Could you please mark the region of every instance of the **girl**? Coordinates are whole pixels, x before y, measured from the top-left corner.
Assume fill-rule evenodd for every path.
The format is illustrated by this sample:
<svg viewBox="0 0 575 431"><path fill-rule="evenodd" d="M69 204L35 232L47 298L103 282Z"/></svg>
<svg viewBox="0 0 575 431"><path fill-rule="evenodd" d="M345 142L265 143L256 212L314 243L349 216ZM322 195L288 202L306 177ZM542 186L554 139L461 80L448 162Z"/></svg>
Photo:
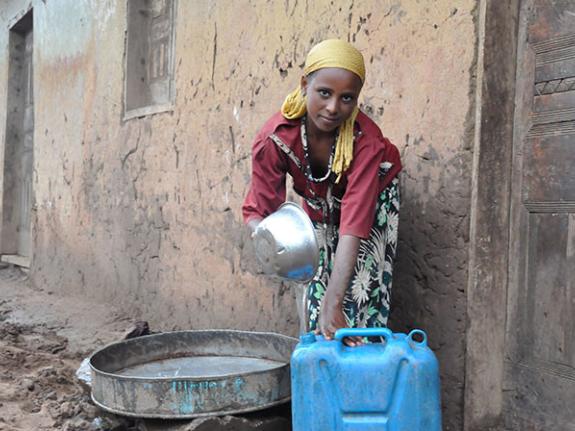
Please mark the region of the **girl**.
<svg viewBox="0 0 575 431"><path fill-rule="evenodd" d="M389 310L393 260L396 252L399 203L398 174L401 169L399 154L395 146L383 136L377 125L358 109L358 98L365 79L365 67L362 54L348 42L332 39L323 41L312 48L307 57L300 85L285 99L280 112L271 117L256 136L253 146L251 184L242 208L244 220L253 231L262 219L273 212L286 200L286 173L293 177L295 192L303 198L304 208L314 223L320 242L320 266L314 278L307 287L308 328L322 333L329 340L337 329L344 327L386 327ZM347 340L350 345L359 344L359 339Z"/></svg>

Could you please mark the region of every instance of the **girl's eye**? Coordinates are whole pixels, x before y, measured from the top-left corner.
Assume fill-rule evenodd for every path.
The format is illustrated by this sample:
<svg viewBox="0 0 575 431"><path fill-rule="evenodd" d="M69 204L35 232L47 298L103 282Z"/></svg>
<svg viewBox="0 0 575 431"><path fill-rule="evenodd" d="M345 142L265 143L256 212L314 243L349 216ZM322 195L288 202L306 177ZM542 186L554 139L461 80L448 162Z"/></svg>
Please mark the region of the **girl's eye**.
<svg viewBox="0 0 575 431"><path fill-rule="evenodd" d="M347 96L347 95L342 97L342 101L345 103L350 103L355 99L351 96Z"/></svg>
<svg viewBox="0 0 575 431"><path fill-rule="evenodd" d="M321 97L329 97L330 94L329 91L322 89L318 90L318 91Z"/></svg>

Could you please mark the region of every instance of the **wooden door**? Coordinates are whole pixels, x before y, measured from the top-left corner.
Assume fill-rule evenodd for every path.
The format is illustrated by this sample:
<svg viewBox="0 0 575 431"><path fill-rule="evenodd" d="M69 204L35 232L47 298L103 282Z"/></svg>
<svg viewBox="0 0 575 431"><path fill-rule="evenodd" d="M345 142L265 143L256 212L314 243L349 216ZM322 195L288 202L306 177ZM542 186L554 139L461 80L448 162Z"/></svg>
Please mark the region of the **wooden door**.
<svg viewBox="0 0 575 431"><path fill-rule="evenodd" d="M508 304L507 312L504 387L504 413L506 430L547 431L575 430L575 0L526 0L522 3L520 18L512 174Z"/></svg>

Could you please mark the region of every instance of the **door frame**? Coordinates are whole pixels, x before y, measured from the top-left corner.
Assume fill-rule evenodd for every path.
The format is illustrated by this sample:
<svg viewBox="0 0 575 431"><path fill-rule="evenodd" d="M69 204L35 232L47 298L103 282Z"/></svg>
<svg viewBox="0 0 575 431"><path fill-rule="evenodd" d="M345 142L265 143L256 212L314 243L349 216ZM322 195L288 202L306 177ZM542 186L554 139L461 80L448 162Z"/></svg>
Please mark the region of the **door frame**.
<svg viewBox="0 0 575 431"><path fill-rule="evenodd" d="M20 256L16 254L5 254L6 250L6 246L2 244L2 240L6 226L4 226L3 204L5 196L4 178L5 174L4 168L6 152L7 122L8 118L7 109L3 110L4 115L0 115L0 120L2 127L0 135L1 139L0 146L0 262L8 263L19 266L23 268L29 268L34 251L31 245L28 256ZM28 14L30 14L33 22L33 4L30 2L20 9L8 22L7 26L0 30L7 33L6 40L10 43L10 35ZM6 56L4 60L5 69L3 75L9 79L11 58L10 60L10 48L6 49ZM1 99L4 106L8 106L9 88L9 82L5 81ZM33 224L31 220L30 233L31 241L33 237ZM34 190L32 190L32 199L34 202ZM31 61L34 63L35 52ZM33 76L33 86L35 86L35 80Z"/></svg>
<svg viewBox="0 0 575 431"><path fill-rule="evenodd" d="M464 430L469 431L501 430L503 426L503 381L505 334L507 311L508 260L513 146L513 129L518 36L521 0L480 0L477 22L477 75L475 101L476 107L471 211L470 216L470 234L467 294L467 317L464 400Z"/></svg>

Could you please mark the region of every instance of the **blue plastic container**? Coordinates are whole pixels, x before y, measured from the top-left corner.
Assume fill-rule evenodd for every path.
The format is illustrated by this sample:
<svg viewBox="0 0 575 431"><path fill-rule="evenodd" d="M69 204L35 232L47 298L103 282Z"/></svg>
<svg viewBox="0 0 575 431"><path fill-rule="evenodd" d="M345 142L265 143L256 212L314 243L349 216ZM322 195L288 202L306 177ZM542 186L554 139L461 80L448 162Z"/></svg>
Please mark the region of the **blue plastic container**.
<svg viewBox="0 0 575 431"><path fill-rule="evenodd" d="M337 331L333 341L326 341L323 337L310 334L302 335L291 359L292 409L293 431L441 431L440 386L437 358L427 345L427 336L422 330L413 330L409 334L393 333L388 328L347 328ZM356 347L348 347L341 341L348 336L359 336L364 337L379 336L384 338L386 342L369 344Z"/></svg>

